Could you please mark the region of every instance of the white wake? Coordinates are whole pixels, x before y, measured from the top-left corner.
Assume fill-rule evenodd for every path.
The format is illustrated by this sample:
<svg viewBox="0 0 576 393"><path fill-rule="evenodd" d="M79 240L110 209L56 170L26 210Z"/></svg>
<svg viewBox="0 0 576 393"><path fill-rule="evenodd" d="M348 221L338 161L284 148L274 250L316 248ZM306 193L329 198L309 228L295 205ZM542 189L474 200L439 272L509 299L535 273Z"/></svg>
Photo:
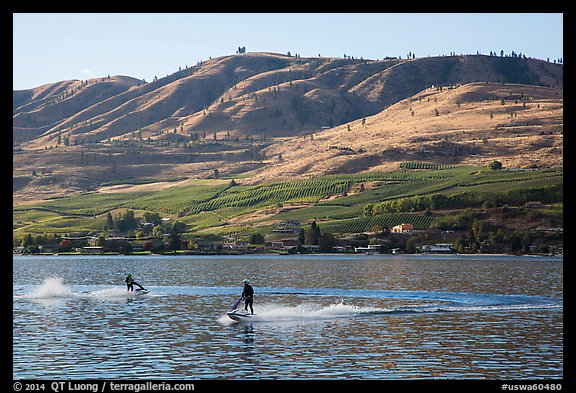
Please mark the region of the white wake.
<svg viewBox="0 0 576 393"><path fill-rule="evenodd" d="M15 296L16 298L33 299L59 299L87 297L93 298L112 299L124 299L143 295L136 291L127 291L126 288L121 286L108 288L86 292L74 291L68 286L64 284L63 279L59 277L47 277L40 286L22 295Z"/></svg>
<svg viewBox="0 0 576 393"><path fill-rule="evenodd" d="M271 322L294 321L319 320L325 320L357 316L357 315L379 313L389 312L391 310L373 307L361 307L340 302L335 304L323 305L313 304L307 303L291 306L272 304L259 304L254 306L254 316L249 320L255 322ZM225 314L217 319L222 323L234 322ZM238 308L242 310L243 306Z"/></svg>

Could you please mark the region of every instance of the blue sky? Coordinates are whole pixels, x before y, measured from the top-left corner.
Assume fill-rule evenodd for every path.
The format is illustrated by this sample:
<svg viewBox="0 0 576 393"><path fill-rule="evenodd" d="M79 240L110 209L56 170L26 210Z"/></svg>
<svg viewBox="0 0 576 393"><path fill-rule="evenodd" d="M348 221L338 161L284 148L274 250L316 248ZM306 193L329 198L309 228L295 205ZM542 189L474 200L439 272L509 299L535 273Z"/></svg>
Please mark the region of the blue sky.
<svg viewBox="0 0 576 393"><path fill-rule="evenodd" d="M418 57L455 54L517 52L530 57L553 60L563 58L563 13L275 13L39 13L13 13L13 90L20 90L68 79L86 79L111 75L127 75L148 81L168 75L182 67L194 65L199 61L235 53L238 47L245 47L247 52L269 52L298 54L302 57L316 56L341 57L345 55L368 59L381 59L387 56L405 57L410 52Z"/></svg>

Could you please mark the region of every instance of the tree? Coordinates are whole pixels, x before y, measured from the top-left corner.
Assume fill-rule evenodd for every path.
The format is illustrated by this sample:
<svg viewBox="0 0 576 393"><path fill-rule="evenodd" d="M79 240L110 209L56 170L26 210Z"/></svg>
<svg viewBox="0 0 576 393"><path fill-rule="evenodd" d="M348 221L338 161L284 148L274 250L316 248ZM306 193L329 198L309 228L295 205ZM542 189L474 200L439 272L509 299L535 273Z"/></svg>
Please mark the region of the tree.
<svg viewBox="0 0 576 393"><path fill-rule="evenodd" d="M40 252L40 248L36 245L30 245L26 247L25 252L28 254L33 254L38 253Z"/></svg>
<svg viewBox="0 0 576 393"><path fill-rule="evenodd" d="M305 236L304 229L302 228L300 228L298 238L298 246L300 247L305 244Z"/></svg>
<svg viewBox="0 0 576 393"><path fill-rule="evenodd" d="M161 226L160 225L156 225L153 229L152 232L152 236L155 238L162 238L163 234L163 230Z"/></svg>
<svg viewBox="0 0 576 393"><path fill-rule="evenodd" d="M474 236L477 241L483 241L487 238L488 234L487 235L488 223L484 220L475 220L472 224L472 231Z"/></svg>
<svg viewBox="0 0 576 393"><path fill-rule="evenodd" d="M522 240L522 247L524 252L526 253L530 252L530 247L532 244L533 240L533 236L531 232L530 231L526 231L523 233Z"/></svg>
<svg viewBox="0 0 576 393"><path fill-rule="evenodd" d="M70 241L66 239L64 240L63 240L58 244L59 246L59 251L63 252L67 252L71 251L72 247L72 245Z"/></svg>
<svg viewBox="0 0 576 393"><path fill-rule="evenodd" d="M460 253L464 253L468 244L468 239L464 236L466 235L462 235L462 236L454 241L453 245L455 252Z"/></svg>
<svg viewBox="0 0 576 393"><path fill-rule="evenodd" d="M106 243L106 239L104 235L101 235L97 238L95 246L105 247Z"/></svg>
<svg viewBox="0 0 576 393"><path fill-rule="evenodd" d="M417 249L416 247L416 243L417 241L415 237L411 236L406 240L406 244L405 249L406 253L416 253Z"/></svg>
<svg viewBox="0 0 576 393"><path fill-rule="evenodd" d="M495 160L488 164L488 168L494 170L498 170L502 169L502 163L498 161Z"/></svg>
<svg viewBox="0 0 576 393"><path fill-rule="evenodd" d="M146 223L151 223L149 224L157 225L161 224L162 220L158 213L145 212L143 216Z"/></svg>
<svg viewBox="0 0 576 393"><path fill-rule="evenodd" d="M523 241L522 236L516 233L513 233L510 238L510 244L511 252L515 254L519 253L523 248Z"/></svg>
<svg viewBox="0 0 576 393"><path fill-rule="evenodd" d="M26 248L27 247L33 244L33 240L31 234L28 233L23 237L21 245Z"/></svg>
<svg viewBox="0 0 576 393"><path fill-rule="evenodd" d="M105 229L113 229L114 227L114 221L111 213L109 212L108 211L106 218L106 225Z"/></svg>
<svg viewBox="0 0 576 393"><path fill-rule="evenodd" d="M368 203L368 204L364 206L364 210L363 212L364 216L369 216L373 215L373 207L374 207L372 203Z"/></svg>
<svg viewBox="0 0 576 393"><path fill-rule="evenodd" d="M171 227L170 230L169 236L170 248L174 251L179 250L181 245L180 236L180 224L178 222L174 222Z"/></svg>
<svg viewBox="0 0 576 393"><path fill-rule="evenodd" d="M334 246L336 246L337 242L337 241L333 234L329 233L325 233L325 234L321 236L320 235L318 239L319 251L324 252L328 252L333 251Z"/></svg>
<svg viewBox="0 0 576 393"><path fill-rule="evenodd" d="M188 242L187 247L188 250L196 250L197 246L196 242L194 240L190 239Z"/></svg>
<svg viewBox="0 0 576 393"><path fill-rule="evenodd" d="M320 229L314 220L310 225L310 229L306 232L305 236L306 240L306 244L311 245L318 245L318 241L321 235L320 230Z"/></svg>
<svg viewBox="0 0 576 393"><path fill-rule="evenodd" d="M254 234L252 234L250 238L250 243L253 244L264 244L265 240L264 236L260 234L256 233Z"/></svg>
<svg viewBox="0 0 576 393"><path fill-rule="evenodd" d="M134 213L135 212L131 210L127 210L126 212L115 220L118 230L122 232L126 232L132 229L133 229L137 228L138 224L138 222L135 217Z"/></svg>

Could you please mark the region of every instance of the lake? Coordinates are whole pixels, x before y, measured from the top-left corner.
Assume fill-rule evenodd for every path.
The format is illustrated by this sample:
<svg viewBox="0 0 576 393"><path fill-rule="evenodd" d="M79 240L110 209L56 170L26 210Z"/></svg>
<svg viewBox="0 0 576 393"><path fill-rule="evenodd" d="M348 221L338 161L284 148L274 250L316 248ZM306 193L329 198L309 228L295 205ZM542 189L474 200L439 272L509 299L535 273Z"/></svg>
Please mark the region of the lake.
<svg viewBox="0 0 576 393"><path fill-rule="evenodd" d="M294 255L228 256L13 256L13 379L217 379L236 380L331 379L384 380L431 379L563 379L563 261L561 257L466 256L448 255ZM225 314L242 292L242 279L249 279L255 290L254 320L249 323L234 322ZM129 272L151 292L145 296L128 293L123 280Z"/></svg>

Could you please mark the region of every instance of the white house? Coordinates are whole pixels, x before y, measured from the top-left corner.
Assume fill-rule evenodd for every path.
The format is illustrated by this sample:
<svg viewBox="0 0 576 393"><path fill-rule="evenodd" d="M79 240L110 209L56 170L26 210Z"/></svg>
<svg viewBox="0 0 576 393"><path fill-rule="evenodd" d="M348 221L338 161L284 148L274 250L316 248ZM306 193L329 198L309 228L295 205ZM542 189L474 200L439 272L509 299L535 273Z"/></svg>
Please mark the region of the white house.
<svg viewBox="0 0 576 393"><path fill-rule="evenodd" d="M454 250L452 244L436 244L434 245L423 245L421 248L422 253L454 253Z"/></svg>

